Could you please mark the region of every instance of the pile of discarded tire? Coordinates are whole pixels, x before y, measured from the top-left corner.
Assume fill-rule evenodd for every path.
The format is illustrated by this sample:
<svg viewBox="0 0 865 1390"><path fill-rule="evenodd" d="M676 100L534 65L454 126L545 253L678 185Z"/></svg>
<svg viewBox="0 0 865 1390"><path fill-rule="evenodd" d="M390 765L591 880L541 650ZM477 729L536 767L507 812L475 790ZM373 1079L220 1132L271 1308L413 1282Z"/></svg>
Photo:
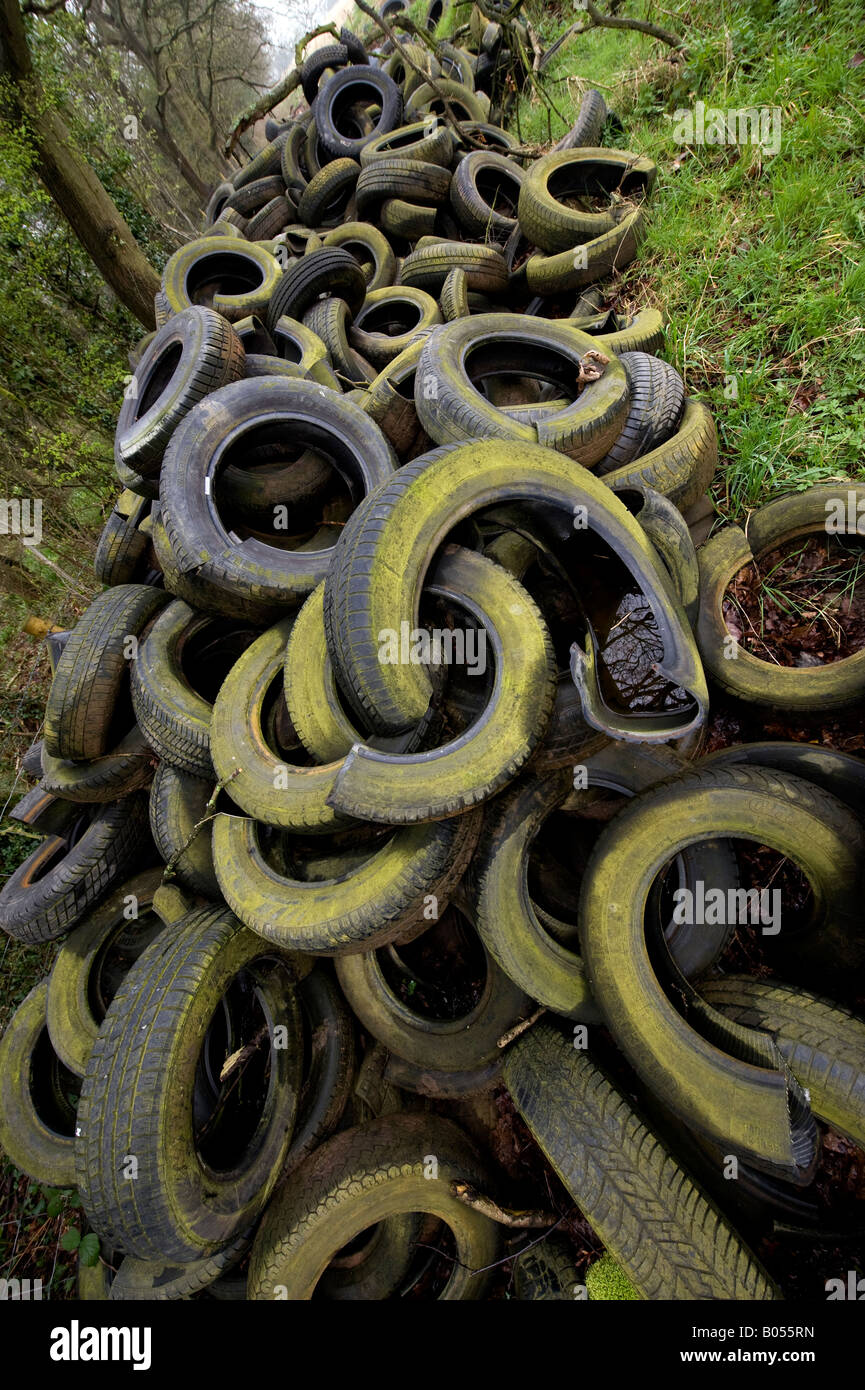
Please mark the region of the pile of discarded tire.
<svg viewBox="0 0 865 1390"><path fill-rule="evenodd" d="M0 927L21 942L60 941L52 972L22 1003L0 1043L0 1144L37 1182L78 1189L103 1258L80 1275L82 1297L307 1299L480 1298L499 1288L506 1254L518 1298L776 1299L781 1293L750 1247L774 1220L819 1221L812 1187L823 1124L865 1144L865 1026L839 1005L801 989L802 970L823 994L862 964L863 762L809 744L761 743L700 756L712 682L742 701L808 713L858 702L865 685L865 654L818 669L782 669L742 651L729 661L723 592L752 556L822 528L831 488L811 488L712 535L707 489L718 461L712 417L660 355L664 324L654 308L624 317L607 308L609 279L636 254L656 166L633 153L603 146L604 99L590 91L564 147L533 159L491 120L482 80L495 64L496 33L475 53L444 43L373 58L352 34L308 57L302 72L307 113L268 131L271 143L211 198L204 231L165 265L154 333L138 346L115 437L122 491L97 547L98 596L70 632L55 636L43 738L25 758L36 783L12 814L45 837L0 893ZM735 928L725 914L675 914L675 895L737 894L739 840L779 849L802 870L813 892L812 921L772 942L777 979L724 974L718 965ZM520 1193L467 1117L503 1087L606 1254L585 1280L562 1233L508 1229Z"/></svg>

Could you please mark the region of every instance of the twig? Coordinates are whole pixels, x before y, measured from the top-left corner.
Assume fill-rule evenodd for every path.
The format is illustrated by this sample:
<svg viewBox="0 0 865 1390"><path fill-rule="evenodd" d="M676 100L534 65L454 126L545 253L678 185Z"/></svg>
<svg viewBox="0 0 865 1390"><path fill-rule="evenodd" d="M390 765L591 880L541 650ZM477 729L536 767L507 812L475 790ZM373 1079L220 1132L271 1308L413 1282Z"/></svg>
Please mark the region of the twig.
<svg viewBox="0 0 865 1390"><path fill-rule="evenodd" d="M535 1210L517 1211L503 1208L490 1198L481 1194L472 1186L465 1182L453 1180L450 1185L452 1195L468 1206L498 1223L514 1229L547 1229L558 1224L561 1219L552 1214Z"/></svg>
<svg viewBox="0 0 865 1390"><path fill-rule="evenodd" d="M209 799L205 806L203 815L193 827L183 845L175 851L167 862L163 874L163 883L169 883L175 876L177 864L184 853L190 846L203 826L214 818L216 804L220 794L234 779L242 769L238 767L223 781L217 782Z"/></svg>
<svg viewBox="0 0 865 1390"><path fill-rule="evenodd" d="M541 1006L527 1019L520 1021L498 1039L497 1045L500 1049L504 1048L530 1028L546 1011L545 1007Z"/></svg>

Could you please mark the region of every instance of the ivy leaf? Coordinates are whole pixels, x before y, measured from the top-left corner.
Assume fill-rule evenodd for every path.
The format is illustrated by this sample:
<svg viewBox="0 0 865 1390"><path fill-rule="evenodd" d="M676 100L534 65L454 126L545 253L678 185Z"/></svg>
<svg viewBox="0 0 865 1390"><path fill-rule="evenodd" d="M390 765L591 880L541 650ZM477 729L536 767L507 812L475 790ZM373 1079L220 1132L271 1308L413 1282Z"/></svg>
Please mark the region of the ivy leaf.
<svg viewBox="0 0 865 1390"><path fill-rule="evenodd" d="M80 1263L88 1267L93 1267L98 1263L100 1250L99 1238L94 1232L89 1232L81 1238L78 1249Z"/></svg>
<svg viewBox="0 0 865 1390"><path fill-rule="evenodd" d="M64 1207L65 1193L58 1191L54 1191L49 1197L46 1210L49 1217L54 1218L60 1214Z"/></svg>
<svg viewBox="0 0 865 1390"><path fill-rule="evenodd" d="M61 1248L72 1253L79 1248L82 1239L80 1230L76 1227L69 1227L63 1234L60 1241Z"/></svg>

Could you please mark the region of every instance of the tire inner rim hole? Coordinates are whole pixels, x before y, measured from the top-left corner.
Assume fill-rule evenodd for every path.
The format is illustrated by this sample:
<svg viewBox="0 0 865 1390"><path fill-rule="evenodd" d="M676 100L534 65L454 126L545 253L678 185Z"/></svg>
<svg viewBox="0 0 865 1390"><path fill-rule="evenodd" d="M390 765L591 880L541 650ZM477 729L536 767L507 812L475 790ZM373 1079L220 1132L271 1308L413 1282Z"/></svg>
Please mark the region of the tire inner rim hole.
<svg viewBox="0 0 865 1390"><path fill-rule="evenodd" d="M69 1138L74 1135L75 1117L81 1082L59 1059L51 1043L47 1028L42 1028L31 1053L28 1082L30 1096L37 1115L51 1132Z"/></svg>
<svg viewBox="0 0 865 1390"><path fill-rule="evenodd" d="M264 282L264 270L255 262L236 253L228 252L213 252L197 258L186 274L185 289L190 303L207 307L212 307L215 296L242 296L258 290Z"/></svg>
<svg viewBox="0 0 865 1390"><path fill-rule="evenodd" d="M450 904L430 929L410 943L396 943L378 950L376 954L381 972L387 986L400 1001L419 1017L443 1021L462 1018L472 1012L482 998L487 980L486 956L477 934L469 921L458 908Z"/></svg>
<svg viewBox="0 0 865 1390"><path fill-rule="evenodd" d="M135 412L135 419L140 420L163 395L173 378L181 361L183 350L181 343L171 343L157 358L148 372L140 392Z"/></svg>
<svg viewBox="0 0 865 1390"><path fill-rule="evenodd" d="M196 1070L192 1107L196 1150L201 1160L214 1172L229 1172L252 1162L255 1151L254 1142L270 1105L275 1079L272 1074L271 1021L264 1007L258 983L249 970L242 970L233 978L207 1026Z"/></svg>

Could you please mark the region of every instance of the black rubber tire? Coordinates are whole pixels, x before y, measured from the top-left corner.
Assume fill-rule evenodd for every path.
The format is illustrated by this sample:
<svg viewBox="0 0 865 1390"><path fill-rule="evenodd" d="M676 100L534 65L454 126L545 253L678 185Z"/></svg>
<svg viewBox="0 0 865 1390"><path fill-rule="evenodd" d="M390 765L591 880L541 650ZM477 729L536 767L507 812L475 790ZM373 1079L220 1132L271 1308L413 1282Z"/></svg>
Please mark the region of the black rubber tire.
<svg viewBox="0 0 865 1390"><path fill-rule="evenodd" d="M56 668L46 704L43 739L46 751L59 759L86 760L97 758L112 750L117 741L129 728L117 728L126 710L121 700L129 668L128 639L137 639L160 608L164 607L170 596L147 585L120 585L102 592L87 609L70 634Z"/></svg>
<svg viewBox="0 0 865 1390"><path fill-rule="evenodd" d="M183 665L185 649L197 638L209 636L211 652L220 638L230 640L230 646L224 651L216 650L216 660L227 676L233 654L240 655L256 636L255 629L229 625L198 613L181 600L174 600L160 614L141 646L132 670L132 698L139 727L157 756L171 765L198 777L210 777L213 771L210 755L210 725L213 704L192 686Z"/></svg>
<svg viewBox="0 0 865 1390"><path fill-rule="evenodd" d="M303 320L304 325L319 337L326 347L338 382L348 390L358 386L364 388L377 376L377 369L360 353L353 348L349 339L350 313L344 300L331 297L318 302L305 312Z"/></svg>
<svg viewBox="0 0 865 1390"><path fill-rule="evenodd" d="M232 185L235 190L244 187L257 180L270 177L280 172L282 150L291 126L279 126L269 118L265 125L265 135L269 143L233 176Z"/></svg>
<svg viewBox="0 0 865 1390"><path fill-rule="evenodd" d="M88 1057L121 977L165 924L152 910L154 894L162 881L161 868L147 870L119 886L74 929L60 947L49 976L46 1006L46 1024L54 1050L65 1066L76 1076L83 1077Z"/></svg>
<svg viewBox="0 0 865 1390"><path fill-rule="evenodd" d="M116 886L154 853L147 830L146 799L138 792L121 800L90 808L79 808L68 803L82 834L71 843L62 835L50 835L7 879L0 894L0 929L17 940L36 945L63 936ZM77 820L78 815L89 816L89 822Z"/></svg>
<svg viewBox="0 0 865 1390"><path fill-rule="evenodd" d="M451 1121L435 1116L402 1114L385 1116L332 1137L297 1169L268 1208L253 1247L248 1285L250 1300L309 1299L330 1259L365 1228L386 1218L421 1211L431 1211L452 1229L457 1246L453 1271L440 1297L447 1299L484 1297L488 1281L487 1269L498 1259L499 1227L452 1196L450 1184L457 1179L485 1191L490 1180L470 1144ZM435 1176L426 1177L429 1154L437 1158Z"/></svg>
<svg viewBox="0 0 865 1390"><path fill-rule="evenodd" d="M274 199L285 195L285 183L279 171L270 176L253 180L236 189L225 205L227 209L233 209L249 219Z"/></svg>
<svg viewBox="0 0 865 1390"><path fill-rule="evenodd" d="M227 201L235 190L235 184L231 181L223 181L215 189L208 202L204 218L204 226L206 230L219 219L226 207Z"/></svg>
<svg viewBox="0 0 865 1390"><path fill-rule="evenodd" d="M358 500L393 473L393 454L377 426L353 402L308 381L259 378L232 384L194 410L175 433L166 456L160 490L161 518L175 570L207 587L208 599L201 607L219 604L219 611L267 622L315 587L330 566L332 547L291 551L271 546L253 537L236 544L219 516L210 487L229 448L238 448L245 433L266 422L270 429L278 421L286 443L296 440L330 457ZM362 273L351 255L335 250L325 254L346 256L362 283Z"/></svg>
<svg viewBox="0 0 865 1390"><path fill-rule="evenodd" d="M470 239L500 244L505 243L517 225L516 207L525 173L515 161L495 152L473 151L460 160L452 179L450 189L450 204L461 227ZM497 210L496 203L500 192L509 188L514 209L513 214L505 214ZM479 177L483 182L483 192L479 184Z"/></svg>
<svg viewBox="0 0 865 1390"><path fill-rule="evenodd" d="M683 379L674 368L659 358L642 352L627 352L618 355L628 380L630 399L629 413L618 438L597 466L597 473L602 476L637 459L666 442L678 429L685 406L685 391Z"/></svg>
<svg viewBox="0 0 865 1390"><path fill-rule="evenodd" d="M566 1237L553 1232L516 1256L513 1266L513 1276L515 1296L519 1301L574 1301L575 1291L578 1287L574 1249Z"/></svg>
<svg viewBox="0 0 865 1390"><path fill-rule="evenodd" d="M604 482L613 489L624 489L636 483L650 487L675 503L682 512L703 495L713 478L718 460L717 433L712 415L705 403L687 399L679 430L665 442L632 463L605 473Z"/></svg>
<svg viewBox="0 0 865 1390"><path fill-rule="evenodd" d="M739 764L761 766L792 774L814 784L844 803L861 819L865 820L865 760L853 754L844 754L830 747L801 742L759 741L747 744L729 745L701 759L700 766L708 770Z"/></svg>
<svg viewBox="0 0 865 1390"><path fill-rule="evenodd" d="M140 1259L190 1262L216 1255L250 1227L268 1200L287 1152L296 1115L302 1067L299 1007L291 967L223 909L206 907L167 927L132 967L110 1007L89 1059L78 1111L75 1146L77 1186L99 1239ZM211 1022L222 1009L223 1036L213 1035L212 1081L196 1125L209 1125L226 1083L220 1077L223 1063L237 1047L243 1030L222 1005L231 982L244 971L271 1041L266 1094L253 1131L224 1168L203 1159L193 1127L197 1069ZM137 1158L137 1180L125 1176L127 1154ZM275 1045L273 1029L285 1028L286 1046ZM207 1090L206 1072L198 1086Z"/></svg>
<svg viewBox="0 0 865 1390"><path fill-rule="evenodd" d="M304 190L298 203L297 213L300 220L310 227L332 227L344 220L347 206L361 172L360 165L356 160L348 158L336 158L311 179Z"/></svg>
<svg viewBox="0 0 865 1390"><path fill-rule="evenodd" d="M149 570L149 536L139 529L140 522L150 515L150 503L127 489L118 499L110 513L97 544L93 565L96 578L103 584L110 586L144 581Z"/></svg>
<svg viewBox="0 0 865 1390"><path fill-rule="evenodd" d="M762 1170L801 1184L808 1181L815 1157L815 1125L804 1097L779 1051L763 1035L742 1030L733 1038L704 1016L700 1031L669 1001L650 963L641 904L660 867L685 845L720 836L753 840L788 855L809 880L815 899L811 927L803 933L811 951L849 969L863 958L858 931L863 830L860 822L835 798L799 778L763 768L732 767L684 772L677 780L644 792L619 813L599 838L584 875L579 911L582 956L595 998L617 1042L647 1084L687 1124Z"/></svg>
<svg viewBox="0 0 865 1390"><path fill-rule="evenodd" d="M768 1276L712 1202L705 1196L595 1062L552 1027L541 1022L509 1050L505 1063L505 1080L516 1107L586 1219L623 1269L642 1299L701 1300L735 1299L752 1301L779 1297Z"/></svg>
<svg viewBox="0 0 865 1390"><path fill-rule="evenodd" d="M222 315L204 307L193 306L175 314L157 334L142 358L135 372L136 393L127 392L118 417L114 447L115 460L144 476L157 476L168 443L176 427L194 405L214 390L243 377L245 355L242 343Z"/></svg>
<svg viewBox="0 0 865 1390"><path fill-rule="evenodd" d="M299 993L306 1038L305 1055L306 1061L297 1119L283 1171L288 1174L338 1128L354 1086L358 1058L354 1020L327 965L321 962L300 982Z"/></svg>
<svg viewBox="0 0 865 1390"><path fill-rule="evenodd" d="M339 69L351 64L368 62L368 58L353 57L346 44L341 42L323 45L305 59L301 68L301 85L305 99L310 107L316 99L323 74L329 69Z"/></svg>
<svg viewBox="0 0 865 1390"><path fill-rule="evenodd" d="M137 724L114 748L101 757L85 762L53 758L40 742L41 772L41 788L59 799L82 803L105 803L121 798L149 784L153 774L153 755Z"/></svg>
<svg viewBox="0 0 865 1390"><path fill-rule="evenodd" d="M267 313L267 326L273 336L280 317L302 320L304 313L319 299L332 296L345 300L353 315L362 305L366 292L366 282L359 265L351 254L339 247L324 247L304 257L284 273L272 296Z"/></svg>
<svg viewBox="0 0 865 1390"><path fill-rule="evenodd" d="M356 68L349 67L335 74L320 92L315 103L315 122L319 139L331 157L347 157L358 160L362 147L377 135L385 134L400 125L403 113L403 100L399 88L383 70L370 67ZM339 127L342 114L351 107L376 105L380 110L369 133L354 137L343 133Z"/></svg>
<svg viewBox="0 0 865 1390"><path fill-rule="evenodd" d="M268 243L268 249L271 249L272 239L276 237L293 221L297 214L297 209L294 203L283 194L279 194L266 203L249 221L245 232L248 242Z"/></svg>
<svg viewBox="0 0 865 1390"><path fill-rule="evenodd" d="M0 1145L12 1164L35 1182L60 1189L74 1188L75 1184L73 1149L74 1145L75 1109L68 1096L77 1089L77 1080L63 1065L52 1048L45 1020L48 980L42 980L31 991L15 1011L0 1041Z"/></svg>
<svg viewBox="0 0 865 1390"><path fill-rule="evenodd" d="M213 902L220 902L220 893L213 862L210 824L202 826L193 837L193 829L205 817L207 804L214 790L214 781L201 778L179 770L164 762L158 766L150 793L149 812L151 832L157 848L165 864L172 862L174 877L189 890Z"/></svg>

